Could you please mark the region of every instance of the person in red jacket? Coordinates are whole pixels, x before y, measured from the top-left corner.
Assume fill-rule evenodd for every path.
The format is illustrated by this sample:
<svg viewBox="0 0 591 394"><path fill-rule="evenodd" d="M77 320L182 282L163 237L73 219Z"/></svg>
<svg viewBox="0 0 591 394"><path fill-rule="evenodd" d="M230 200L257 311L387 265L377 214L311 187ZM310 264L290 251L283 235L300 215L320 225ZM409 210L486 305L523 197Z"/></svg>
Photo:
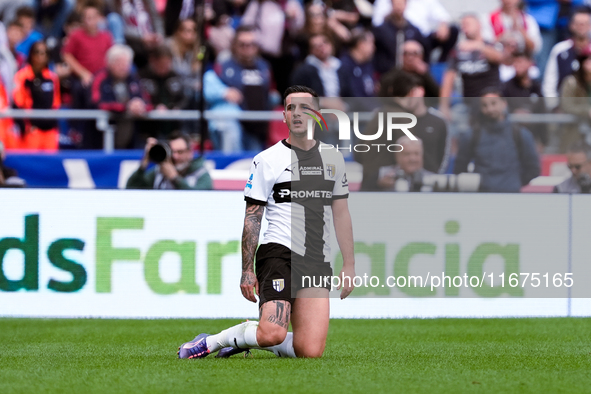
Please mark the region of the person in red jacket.
<svg viewBox="0 0 591 394"><path fill-rule="evenodd" d="M8 118L2 118L0 121L0 142L7 150L20 148L20 142L17 136L13 132L13 124L12 119ZM9 108L9 102L7 93L3 83L0 80L0 110Z"/></svg>
<svg viewBox="0 0 591 394"><path fill-rule="evenodd" d="M59 77L48 68L48 52L46 44L42 41L37 41L31 47L26 66L15 74L14 81L13 102L18 109L59 109L61 104L60 99ZM24 127L21 131L22 141L21 148L26 149L57 151L59 135L56 119L31 119L24 122Z"/></svg>

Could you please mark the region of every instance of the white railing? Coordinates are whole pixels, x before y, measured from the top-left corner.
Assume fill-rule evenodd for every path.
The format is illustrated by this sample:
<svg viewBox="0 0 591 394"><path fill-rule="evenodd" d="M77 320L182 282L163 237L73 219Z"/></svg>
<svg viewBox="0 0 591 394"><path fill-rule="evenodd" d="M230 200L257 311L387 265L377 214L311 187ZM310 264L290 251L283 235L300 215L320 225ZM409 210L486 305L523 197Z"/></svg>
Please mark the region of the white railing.
<svg viewBox="0 0 591 394"><path fill-rule="evenodd" d="M112 112L100 110L40 110L0 109L0 118L25 119L69 119L90 120L95 119L97 129L103 133L103 147L105 153L112 153L114 149L114 139L115 129L110 121L113 116ZM282 113L278 111L237 111L229 112L205 110L205 120L231 119L253 121L270 121L283 119ZM510 114L510 120L525 123L544 123L565 124L578 122L578 118L574 115L568 114ZM164 111L154 110L136 119L141 120L165 121L170 120L200 120L201 112L197 110L170 110ZM359 114L359 120L369 120L374 114L368 113Z"/></svg>

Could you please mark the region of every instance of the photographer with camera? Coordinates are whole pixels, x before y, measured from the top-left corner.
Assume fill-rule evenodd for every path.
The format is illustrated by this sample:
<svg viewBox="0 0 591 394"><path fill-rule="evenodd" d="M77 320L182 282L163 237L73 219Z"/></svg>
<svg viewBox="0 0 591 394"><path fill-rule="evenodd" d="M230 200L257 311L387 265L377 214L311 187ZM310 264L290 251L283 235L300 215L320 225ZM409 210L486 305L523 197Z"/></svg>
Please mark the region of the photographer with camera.
<svg viewBox="0 0 591 394"><path fill-rule="evenodd" d="M591 193L591 147L583 142L576 142L570 146L567 155L567 164L572 174L572 176L561 183L555 186L553 191L556 193Z"/></svg>
<svg viewBox="0 0 591 394"><path fill-rule="evenodd" d="M165 189L188 190L212 190L212 180L207 170L204 166L204 157L194 158L190 138L186 135L178 133L173 133L166 142L160 142L153 138L148 137L140 167L131 176L126 184L126 189ZM147 169L150 162L156 164L152 169Z"/></svg>
<svg viewBox="0 0 591 394"><path fill-rule="evenodd" d="M424 176L435 174L424 169L423 164L423 143L421 139L413 140L406 136L402 136L395 143L402 146L403 150L396 153L396 157L397 165L386 166L380 167L378 178L378 185L381 190L390 191L405 191L416 192L421 191Z"/></svg>

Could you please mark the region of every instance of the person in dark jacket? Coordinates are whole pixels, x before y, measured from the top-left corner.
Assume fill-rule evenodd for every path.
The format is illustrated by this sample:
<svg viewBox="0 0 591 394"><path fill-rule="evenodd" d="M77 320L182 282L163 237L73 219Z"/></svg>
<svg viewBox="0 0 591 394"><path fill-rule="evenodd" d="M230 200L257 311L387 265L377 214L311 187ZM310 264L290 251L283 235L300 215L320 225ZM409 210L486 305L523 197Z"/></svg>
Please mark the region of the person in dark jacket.
<svg viewBox="0 0 591 394"><path fill-rule="evenodd" d="M460 137L459 149L455 164L454 173L457 174L467 172L469 163L474 161L474 172L480 174L480 191L487 192L520 192L520 189L540 174L540 162L531 132L523 127L511 124L507 118L507 103L498 90L492 88L484 91L480 99L480 116L473 124L472 130Z"/></svg>
<svg viewBox="0 0 591 394"><path fill-rule="evenodd" d="M185 95L185 91L181 77L172 69L173 55L171 49L164 45L160 45L150 52L148 67L142 70L139 74L141 87L149 97L151 104L157 110L161 111L185 109L190 99ZM171 121L153 122L148 121L141 123L140 128L141 133L147 136L158 138L166 138L175 130L179 129L181 126L179 121Z"/></svg>
<svg viewBox="0 0 591 394"><path fill-rule="evenodd" d="M531 78L529 71L533 64L533 60L530 54L523 52L513 53L513 66L516 72L515 77L504 83L503 88L503 96L507 98L509 113L516 113L527 114L536 113L545 113L546 107L541 88L540 82ZM546 124L522 124L531 131L537 143L543 146L547 144L548 140Z"/></svg>
<svg viewBox="0 0 591 394"><path fill-rule="evenodd" d="M149 155L149 150L159 142L153 138L148 138L145 148L145 152L139 168L134 172L128 180L126 187L128 189L159 189L182 190L208 190L212 189L212 180L205 166L203 157L193 158L194 154L192 148L190 138L186 135L178 133L174 133L169 136L168 144L170 148L170 156L161 163L148 170L147 168L150 162Z"/></svg>
<svg viewBox="0 0 591 394"><path fill-rule="evenodd" d="M375 68L378 73L384 73L395 67L400 67L402 63L402 46L405 41L411 40L418 41L423 47L425 53L429 53L429 44L418 28L409 22L404 16L404 12L406 8L406 0L392 0L392 4L393 8L391 13L384 21L384 23L374 29L374 33L376 41L376 45Z"/></svg>
<svg viewBox="0 0 591 394"><path fill-rule="evenodd" d="M120 149L134 148L134 124L133 119L129 119L124 115L141 116L151 109L149 98L141 88L138 77L131 70L133 51L128 46L116 44L107 51L107 68L100 71L96 74L91 87L91 102L95 108L109 111L122 116L116 121L117 129L115 136L115 148ZM102 135L94 130L84 135L85 146L90 149L102 149Z"/></svg>
<svg viewBox="0 0 591 394"><path fill-rule="evenodd" d="M358 28L353 30L349 52L341 56L341 66L338 71L339 79L341 86L340 97L375 97L375 91L373 59L375 49L375 42L373 34L369 31L362 28Z"/></svg>

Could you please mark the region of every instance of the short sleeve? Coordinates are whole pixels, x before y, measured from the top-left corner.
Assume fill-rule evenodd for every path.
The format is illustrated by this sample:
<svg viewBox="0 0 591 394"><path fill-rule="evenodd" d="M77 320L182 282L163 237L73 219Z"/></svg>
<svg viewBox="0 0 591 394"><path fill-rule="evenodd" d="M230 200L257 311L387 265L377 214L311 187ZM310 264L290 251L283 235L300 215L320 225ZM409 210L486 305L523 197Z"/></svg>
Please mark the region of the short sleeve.
<svg viewBox="0 0 591 394"><path fill-rule="evenodd" d="M246 201L253 204L262 205L266 205L273 188L275 181L275 177L272 169L266 161L258 157L254 158L250 168L250 174L244 189L245 202Z"/></svg>
<svg viewBox="0 0 591 394"><path fill-rule="evenodd" d="M345 169L345 163L343 157L339 151L338 156L339 156L337 169L336 170L336 175L332 198L335 199L339 199L348 198L349 191L348 186L348 182Z"/></svg>

